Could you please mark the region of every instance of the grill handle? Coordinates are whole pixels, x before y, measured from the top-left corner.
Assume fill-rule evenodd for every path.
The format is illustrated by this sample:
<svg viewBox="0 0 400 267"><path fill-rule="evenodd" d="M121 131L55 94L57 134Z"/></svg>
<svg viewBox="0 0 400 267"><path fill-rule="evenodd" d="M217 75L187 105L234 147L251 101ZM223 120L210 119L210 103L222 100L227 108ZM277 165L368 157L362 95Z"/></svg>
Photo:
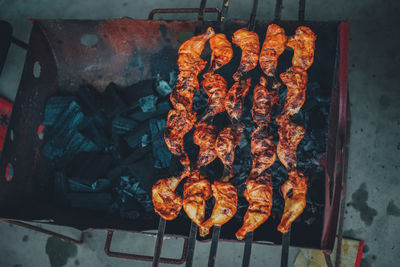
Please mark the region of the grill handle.
<svg viewBox="0 0 400 267"><path fill-rule="evenodd" d="M111 245L113 236L114 230L108 230L107 235L107 237L104 249L107 256L132 260L148 261L151 262L153 261L153 256L148 256L136 254L125 253L113 251L110 250ZM171 258L165 258L161 257L159 260L160 263L171 264L179 265L184 263L186 260L187 251L188 245L188 239L184 237L184 242L183 247L182 254L181 258L177 259ZM148 233L148 234L153 235L153 234Z"/></svg>
<svg viewBox="0 0 400 267"><path fill-rule="evenodd" d="M162 14L177 13L196 13L198 14L200 10L200 8L167 8L163 9L154 9L150 12L148 16L148 20L152 20L154 19L154 15L157 14L164 13ZM221 10L217 8L205 8L204 11L206 13L217 13L219 19L221 16Z"/></svg>

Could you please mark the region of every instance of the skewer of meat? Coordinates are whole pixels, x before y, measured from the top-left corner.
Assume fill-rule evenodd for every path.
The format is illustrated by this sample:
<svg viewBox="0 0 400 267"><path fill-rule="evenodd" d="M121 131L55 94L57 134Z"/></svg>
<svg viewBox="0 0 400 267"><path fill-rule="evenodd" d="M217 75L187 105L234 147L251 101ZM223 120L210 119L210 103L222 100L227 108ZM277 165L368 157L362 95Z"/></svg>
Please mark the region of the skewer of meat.
<svg viewBox="0 0 400 267"><path fill-rule="evenodd" d="M208 118L212 118L219 113L225 111L225 102L227 91L227 83L225 79L221 75L215 74L211 72L208 72L203 75L204 79L201 83L203 90L207 93L208 97L207 107L205 112L200 121L203 122L207 120Z"/></svg>
<svg viewBox="0 0 400 267"><path fill-rule="evenodd" d="M225 109L231 119L231 120L233 124L237 124L239 121L242 115L243 107L244 100L248 93L251 85L251 78L248 78L247 80L239 82L234 83L234 84L229 90L226 96L225 103Z"/></svg>
<svg viewBox="0 0 400 267"><path fill-rule="evenodd" d="M306 204L307 179L302 172L296 169L297 161L296 153L297 147L304 136L306 130L301 126L297 125L290 120L290 116L296 114L301 108L305 101L305 97L307 80L307 69L313 64L316 35L308 27L301 26L296 29L296 34L288 40L287 46L294 50L294 55L292 61L292 67L286 72L281 74L281 78L287 87L288 91L284 107L282 113L278 116L276 120L280 127L278 131L280 137L277 150L278 156L281 162L289 172L289 179L281 186L285 201L285 206L280 225L278 226L278 230L283 233L287 233L292 223L300 216L304 209Z"/></svg>
<svg viewBox="0 0 400 267"><path fill-rule="evenodd" d="M233 57L233 51L231 43L229 42L224 34L220 33L218 33L213 36L210 40L210 47L212 51L211 57L210 72L213 72L217 70L227 64Z"/></svg>
<svg viewBox="0 0 400 267"><path fill-rule="evenodd" d="M177 217L182 207L182 199L174 192L181 180L191 174L190 161L184 150L183 143L183 138L192 128L196 120L196 114L192 109L192 105L194 92L198 90L199 84L197 78L198 74L204 69L206 62L201 59L201 54L206 42L216 33L210 26L205 33L191 38L183 43L179 49L177 63L180 71L177 84L171 94L170 99L174 109L169 111L164 137L167 146L173 154L178 156L185 170L177 177L172 177L160 180L152 187L152 196L154 208L159 215L166 220L172 220Z"/></svg>
<svg viewBox="0 0 400 267"><path fill-rule="evenodd" d="M237 30L233 35L232 40L233 43L241 48L242 54L240 64L236 72L233 76L234 81L238 81L245 76L245 74L253 69L257 66L259 58L260 47L258 34L245 28Z"/></svg>
<svg viewBox="0 0 400 267"><path fill-rule="evenodd" d="M249 206L244 217L244 221L242 227L237 231L236 236L239 240L244 239L247 233L253 231L265 222L269 218L273 201L272 198L272 185L271 176L265 172L276 160L275 146L272 142L272 136L268 131L268 124L270 121L270 115L272 108L277 102L279 97L276 91L268 91L266 87L266 78L260 77L260 84L255 87L253 95L253 102L252 115L254 120L258 126L252 133L251 140L251 151L253 155L253 160L252 169L246 181L246 188L244 192L244 196L249 203Z"/></svg>

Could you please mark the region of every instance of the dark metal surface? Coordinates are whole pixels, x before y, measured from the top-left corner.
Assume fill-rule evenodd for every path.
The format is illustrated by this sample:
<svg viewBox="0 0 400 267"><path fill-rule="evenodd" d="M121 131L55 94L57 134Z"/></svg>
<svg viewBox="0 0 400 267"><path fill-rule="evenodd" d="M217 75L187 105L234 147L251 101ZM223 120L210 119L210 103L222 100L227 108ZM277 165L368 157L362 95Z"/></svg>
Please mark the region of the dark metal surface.
<svg viewBox="0 0 400 267"><path fill-rule="evenodd" d="M213 231L211 244L208 262L208 267L214 267L215 265L219 240L221 230L221 226L214 226Z"/></svg>
<svg viewBox="0 0 400 267"><path fill-rule="evenodd" d="M185 267L191 267L193 263L194 252L195 252L196 239L198 227L197 226L194 222L191 222L191 224L189 236L187 256Z"/></svg>
<svg viewBox="0 0 400 267"><path fill-rule="evenodd" d="M125 259L134 260L147 261L152 262L153 260L153 256L146 256L137 254L125 253L118 252L112 251L110 249L114 232L114 230L108 230L107 234L107 238L105 244L104 250L106 254L107 255L111 257L121 258ZM182 254L181 258L178 259L166 258L161 257L159 260L160 263L173 264L179 265L184 263L186 260L187 249L188 245L187 238L184 238L184 242L183 247ZM152 235L156 235L154 234L147 233L145 234Z"/></svg>
<svg viewBox="0 0 400 267"><path fill-rule="evenodd" d="M197 23L195 33L195 35L201 34L202 30L204 24L204 20L205 8L207 1L208 0L201 0L200 5L200 6L198 14Z"/></svg>
<svg viewBox="0 0 400 267"><path fill-rule="evenodd" d="M162 218L160 218L157 236L154 252L154 254L152 264L153 267L158 267L161 254L164 237L165 230L166 226L166 220Z"/></svg>
<svg viewBox="0 0 400 267"><path fill-rule="evenodd" d="M333 267L333 266L330 255L328 253L324 253L324 256L327 267Z"/></svg>
<svg viewBox="0 0 400 267"><path fill-rule="evenodd" d="M274 15L274 20L276 21L280 21L281 17L282 5L283 0L276 0L275 10Z"/></svg>
<svg viewBox="0 0 400 267"><path fill-rule="evenodd" d="M230 0L223 0L223 3L220 15L218 20L222 22L226 19L227 14L229 7Z"/></svg>
<svg viewBox="0 0 400 267"><path fill-rule="evenodd" d="M304 21L305 17L305 10L306 0L299 0L299 6L298 17L299 21Z"/></svg>
<svg viewBox="0 0 400 267"><path fill-rule="evenodd" d="M13 37L11 39L12 43L16 45L25 50L29 49L28 48L28 44L17 38Z"/></svg>
<svg viewBox="0 0 400 267"><path fill-rule="evenodd" d="M183 13L199 13L200 9L198 8L167 8L163 9L154 9L149 13L148 18L149 20L153 20L155 14L164 14ZM219 18L220 16L221 18L222 11L217 8L205 8L204 11L206 13L217 13Z"/></svg>
<svg viewBox="0 0 400 267"><path fill-rule="evenodd" d="M12 224L29 229L35 231L53 236L57 238L62 239L69 242L77 244L81 244L84 242L84 238L85 232L81 232L81 234L80 239L75 239L59 233L49 230L43 228L38 226L33 225L19 221L13 220L3 219L4 222Z"/></svg>
<svg viewBox="0 0 400 267"><path fill-rule="evenodd" d="M253 239L254 232L250 232L246 234L245 238L244 255L243 253L242 267L248 267L250 266L251 252L252 247Z"/></svg>
<svg viewBox="0 0 400 267"><path fill-rule="evenodd" d="M253 2L251 14L249 21L248 28L248 30L253 31L255 26L257 10L258 6L258 0L253 0Z"/></svg>
<svg viewBox="0 0 400 267"><path fill-rule="evenodd" d="M48 168L46 160L39 153L42 142L36 133L42 119L44 106L49 96L73 93L84 83L89 83L101 90L112 81L121 86L127 86L141 80L153 78L156 74L167 75L176 65L176 52L181 43L180 32L194 32L196 21L146 21L123 18L99 21L55 20L35 20L32 32L23 73L0 163L0 172L4 172L8 162L14 166L15 174L12 183L0 178L0 217L21 220L36 220L52 218L54 223L83 229L92 228L102 228L140 231L148 229L156 229L158 221L149 221L139 220L134 222L113 216L108 216L100 213L56 207L48 199L51 188L51 178L47 174ZM326 193L325 209L323 228L315 230L314 242L301 238L304 234L312 232L312 227L296 222L292 241L299 246L306 246L331 250L336 230L337 216L334 209L339 208L339 199L334 196L341 191L341 176L339 176L339 157L331 156L342 148L334 142L338 133L338 122L339 106L347 105L343 101L342 92L347 92L347 88L340 90L335 86L332 91L336 96L332 98L332 119L329 126L330 137L327 150L326 187L327 193L332 184L332 194ZM338 22L323 23L305 22L318 34L315 67L310 73L326 88L330 86L330 79L337 79L337 72L329 73L330 68L327 60L322 61L327 65L318 65L328 54L334 58L337 51L325 46L336 39ZM268 241L278 244L275 222L268 222L255 235L254 241ZM185 237L189 231L190 221L184 218L179 218L168 226L166 232ZM227 20L224 27L228 36L238 29L246 26L247 21ZM98 38L97 44L91 48L81 44L80 39L83 34L95 34ZM223 227L221 234L222 239L232 240L237 226L232 223ZM262 40L265 35L266 28L270 21L257 21L255 29ZM279 24L284 27L288 34L293 34L298 22L281 21ZM32 69L36 61L41 64L41 75L37 78L33 77ZM14 130L14 141L10 140L10 129ZM215 26L215 23L205 21L205 26Z"/></svg>
<svg viewBox="0 0 400 267"><path fill-rule="evenodd" d="M288 229L290 230L286 233L282 235L282 242L281 261L281 267L287 267L288 265L289 252L291 237L291 229Z"/></svg>

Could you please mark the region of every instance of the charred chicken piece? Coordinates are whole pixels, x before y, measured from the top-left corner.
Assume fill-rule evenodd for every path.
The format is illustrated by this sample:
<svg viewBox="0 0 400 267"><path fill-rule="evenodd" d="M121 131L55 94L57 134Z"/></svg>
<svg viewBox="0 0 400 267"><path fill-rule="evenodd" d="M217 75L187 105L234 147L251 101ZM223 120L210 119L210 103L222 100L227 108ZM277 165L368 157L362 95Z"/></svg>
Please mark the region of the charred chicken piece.
<svg viewBox="0 0 400 267"><path fill-rule="evenodd" d="M242 115L243 107L244 100L248 93L251 85L251 78L249 78L244 82L236 82L229 90L226 96L225 103L225 109L230 117L231 119L234 123L239 121Z"/></svg>
<svg viewBox="0 0 400 267"><path fill-rule="evenodd" d="M288 120L290 116L299 112L304 103L306 99L307 80L308 80L307 76L307 72L301 69L296 67L292 67L286 72L281 74L280 76L283 82L287 87L287 93L284 106L282 110L280 115L276 119L279 125L283 121Z"/></svg>
<svg viewBox="0 0 400 267"><path fill-rule="evenodd" d="M277 148L277 154L281 162L285 167L288 171L289 170L296 167L297 163L297 158L296 153L297 147L305 135L305 130L303 126L297 125L293 122L289 120L287 120L280 124L280 127L278 131L279 137L279 142Z"/></svg>
<svg viewBox="0 0 400 267"><path fill-rule="evenodd" d="M200 236L204 237L208 235L211 227L215 226L213 225L221 226L226 223L236 214L238 201L238 196L236 187L230 183L215 181L212 186L212 192L215 199L215 205L211 215L209 219L202 223L200 227Z"/></svg>
<svg viewBox="0 0 400 267"><path fill-rule="evenodd" d="M257 66L259 58L260 47L258 34L248 30L244 28L238 30L233 34L232 41L234 44L240 47L242 51L241 60L240 64L236 72L233 76L234 81L239 81L245 74L253 69Z"/></svg>
<svg viewBox="0 0 400 267"><path fill-rule="evenodd" d="M182 180L183 176L179 177L172 177L158 180L152 187L152 199L155 212L159 215L166 220L174 220L178 215L182 207L182 198L174 192L176 188L180 182Z"/></svg>
<svg viewBox="0 0 400 267"><path fill-rule="evenodd" d="M246 188L244 192L244 196L249 203L249 206L244 217L244 221L242 227L236 232L236 236L238 240L243 240L248 232L252 232L264 223L268 219L270 215L273 202L273 194L271 177L267 172L254 180L252 179L246 181Z"/></svg>
<svg viewBox="0 0 400 267"><path fill-rule="evenodd" d="M211 184L205 179L200 179L199 170L194 170L189 177L184 186L183 208L190 219L194 222L199 226L204 221L205 217L205 212L206 202L212 195L211 188Z"/></svg>
<svg viewBox="0 0 400 267"><path fill-rule="evenodd" d="M253 94L253 100L252 115L253 119L256 123L258 125L268 124L270 122L271 116L272 107L278 102L279 98L279 94L275 91L268 91L267 87L267 81L265 77L260 77L260 83L255 86Z"/></svg>
<svg viewBox="0 0 400 267"><path fill-rule="evenodd" d="M286 47L287 38L285 32L283 28L275 24L269 25L266 33L266 37L263 44L261 49L259 62L261 68L265 74L270 77L274 77L276 69L279 56L283 53Z"/></svg>
<svg viewBox="0 0 400 267"><path fill-rule="evenodd" d="M204 121L210 117L214 117L217 114L225 111L225 101L227 90L227 83L225 79L220 75L208 72L203 75L204 79L201 83L203 89L208 96L208 102L207 108L204 115L201 119L201 121Z"/></svg>
<svg viewBox="0 0 400 267"><path fill-rule="evenodd" d="M219 33L210 38L210 47L212 51L211 58L211 60L210 71L213 72L227 64L232 58L233 56L233 50L231 44L227 39L225 35L221 33Z"/></svg>
<svg viewBox="0 0 400 267"><path fill-rule="evenodd" d="M224 173L222 179L223 182L229 181L230 178L234 176L232 167L234 162L235 148L239 144L243 130L244 130L244 126L240 124L236 125L230 125L223 129L219 134L216 141L215 146L216 151L218 156L221 160L224 165Z"/></svg>
<svg viewBox="0 0 400 267"><path fill-rule="evenodd" d="M193 138L195 144L201 147L198 156L197 165L198 169L201 166L206 166L217 158L217 153L215 147L217 136L217 130L215 126L204 123L200 123L196 125L196 130L194 131Z"/></svg>
<svg viewBox="0 0 400 267"><path fill-rule="evenodd" d="M312 31L311 29L305 26L301 26L296 29L296 32L294 36L290 37L286 46L290 47L294 50L294 54L292 60L292 66L302 68L300 69L307 70L311 66L314 60L314 56L315 46L316 35Z"/></svg>
<svg viewBox="0 0 400 267"><path fill-rule="evenodd" d="M207 62L201 59L201 54L207 41L215 35L213 28L209 27L206 32L200 35L195 36L184 42L180 47L178 51L178 59L177 63L180 71L181 72L187 71L193 73L196 77L204 68Z"/></svg>
<svg viewBox="0 0 400 267"><path fill-rule="evenodd" d="M296 169L294 169L289 172L289 178L281 187L282 192L285 200L285 205L284 210L281 221L278 227L278 230L283 233L285 233L290 229L291 225L302 213L306 205L307 179L302 172Z"/></svg>
<svg viewBox="0 0 400 267"><path fill-rule="evenodd" d="M275 163L276 157L276 147L272 141L273 136L268 134L267 125L263 125L258 127L252 132L251 139L251 151L253 155L252 164L252 168L249 175L249 179L254 179L263 173L267 169Z"/></svg>
<svg viewBox="0 0 400 267"><path fill-rule="evenodd" d="M189 168L190 162L187 156L184 151L183 143L183 139L184 135L190 131L194 124L196 120L196 115L194 111L188 112L182 104L176 104L177 109L171 109L168 114L166 126L164 133L164 139L170 151L175 155L180 156L181 162L184 166L186 170Z"/></svg>

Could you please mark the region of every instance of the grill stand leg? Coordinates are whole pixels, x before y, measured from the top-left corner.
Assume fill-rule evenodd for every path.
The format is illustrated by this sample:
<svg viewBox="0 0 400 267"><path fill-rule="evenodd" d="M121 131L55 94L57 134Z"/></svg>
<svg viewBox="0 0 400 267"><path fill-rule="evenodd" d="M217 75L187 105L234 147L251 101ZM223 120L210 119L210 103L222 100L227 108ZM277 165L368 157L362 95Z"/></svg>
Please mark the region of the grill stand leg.
<svg viewBox="0 0 400 267"><path fill-rule="evenodd" d="M192 220L190 229L189 238L188 249L187 254L185 267L191 267L193 263L193 260L196 242L197 230L198 229L196 224L195 224Z"/></svg>
<svg viewBox="0 0 400 267"><path fill-rule="evenodd" d="M245 239L244 255L243 256L242 267L248 267L250 266L250 262L252 245L253 240L254 232L250 232L246 234Z"/></svg>
<svg viewBox="0 0 400 267"><path fill-rule="evenodd" d="M281 267L287 267L288 265L289 250L290 242L291 229L289 229L289 231L285 234L282 235L282 245L281 262Z"/></svg>
<svg viewBox="0 0 400 267"><path fill-rule="evenodd" d="M219 238L221 229L221 226L214 226L213 234L212 236L212 240L209 257L208 263L208 267L214 267L216 258L217 251Z"/></svg>

